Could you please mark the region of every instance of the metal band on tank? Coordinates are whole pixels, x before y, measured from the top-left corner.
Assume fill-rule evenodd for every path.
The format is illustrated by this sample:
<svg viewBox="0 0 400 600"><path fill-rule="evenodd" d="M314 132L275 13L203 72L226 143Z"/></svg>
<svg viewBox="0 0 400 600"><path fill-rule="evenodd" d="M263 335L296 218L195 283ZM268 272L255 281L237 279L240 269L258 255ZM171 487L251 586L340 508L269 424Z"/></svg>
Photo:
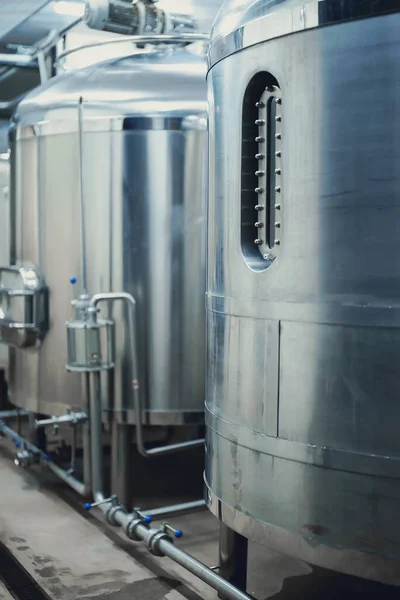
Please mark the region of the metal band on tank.
<svg viewBox="0 0 400 600"><path fill-rule="evenodd" d="M376 305L361 302L357 305L354 300L351 304L343 300L342 304L338 303L308 302L300 298L283 302L269 302L254 299L250 302L246 299L221 297L207 293L206 298L206 306L209 311L252 319L265 319L298 322L353 326L400 328L400 307L395 305Z"/></svg>
<svg viewBox="0 0 400 600"><path fill-rule="evenodd" d="M400 458L349 451L291 441L286 439L273 437L232 424L215 414L206 406L206 424L209 430L215 434L233 443L261 454L265 454L286 460L339 471L398 480L400 468Z"/></svg>
<svg viewBox="0 0 400 600"><path fill-rule="evenodd" d="M83 123L83 133L119 131L133 131L137 130L148 131L188 131L192 130L199 131L205 131L207 128L207 122L205 114L190 114L183 116L178 116L132 117L124 116L113 117L103 116L95 116L85 119ZM15 131L16 139L18 140L35 137L44 137L54 135L59 135L78 132L78 123L72 119L68 119L40 122L36 124L28 124L20 125L16 124Z"/></svg>
<svg viewBox="0 0 400 600"><path fill-rule="evenodd" d="M211 42L208 55L208 68L230 55L246 48L272 39L307 30L351 21L375 17L400 11L399 0L311 0L307 2L291 8L280 9L278 5L270 12L261 17L248 22L242 26L223 37Z"/></svg>

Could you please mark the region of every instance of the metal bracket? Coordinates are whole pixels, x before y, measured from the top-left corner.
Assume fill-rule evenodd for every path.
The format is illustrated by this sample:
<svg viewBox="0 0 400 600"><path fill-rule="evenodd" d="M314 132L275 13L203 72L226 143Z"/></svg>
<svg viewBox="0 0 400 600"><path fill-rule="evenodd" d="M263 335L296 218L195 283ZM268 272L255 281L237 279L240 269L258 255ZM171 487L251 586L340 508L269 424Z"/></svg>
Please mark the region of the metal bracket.
<svg viewBox="0 0 400 600"><path fill-rule="evenodd" d="M27 348L36 346L43 338L48 328L48 289L42 276L32 267L8 266L0 266L0 342L18 348Z"/></svg>

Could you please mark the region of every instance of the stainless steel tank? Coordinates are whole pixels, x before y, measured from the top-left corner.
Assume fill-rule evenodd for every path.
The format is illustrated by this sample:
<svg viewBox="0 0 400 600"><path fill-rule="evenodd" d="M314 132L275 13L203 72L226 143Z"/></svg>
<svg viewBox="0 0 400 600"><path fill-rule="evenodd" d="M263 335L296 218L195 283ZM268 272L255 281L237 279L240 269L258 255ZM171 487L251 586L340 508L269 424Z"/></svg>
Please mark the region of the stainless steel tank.
<svg viewBox="0 0 400 600"><path fill-rule="evenodd" d="M396 515L400 500L399 371L400 341L400 265L398 246L400 227L400 123L397 112L400 93L400 18L397 5L386 3L324 0L307 2L226 0L217 18L212 35L208 79L210 106L210 187L208 217L208 268L207 295L208 349L206 406L207 436L206 478L209 507L222 522L240 534L317 565L400 585L400 525Z"/></svg>
<svg viewBox="0 0 400 600"><path fill-rule="evenodd" d="M82 292L81 266L82 252L80 194L80 168L84 178L86 268L89 294L113 291L131 293L137 300L139 364L147 423L165 425L202 422L204 418L204 312L205 260L204 223L206 140L206 109L205 56L189 49L175 48L115 59L52 79L21 102L14 118L11 149L15 185L13 193L14 221L13 262L24 269L17 274L25 289L33 285L34 310L40 312L26 338L12 341L25 348L12 348L10 390L12 402L17 406L45 414L63 415L68 407L81 405L81 377L79 373L66 373L67 343L65 323L73 316L70 301ZM113 315L117 323L113 405L104 407L125 423L135 423L135 415L132 403L132 379L127 347L124 314L118 307ZM82 161L80 156L78 106L80 96L83 100L82 137Z"/></svg>
<svg viewBox="0 0 400 600"><path fill-rule="evenodd" d="M8 138L8 122L4 121L0 121L0 265L7 265L9 262L9 176L9 161ZM0 343L0 370L6 369L8 365L8 348Z"/></svg>

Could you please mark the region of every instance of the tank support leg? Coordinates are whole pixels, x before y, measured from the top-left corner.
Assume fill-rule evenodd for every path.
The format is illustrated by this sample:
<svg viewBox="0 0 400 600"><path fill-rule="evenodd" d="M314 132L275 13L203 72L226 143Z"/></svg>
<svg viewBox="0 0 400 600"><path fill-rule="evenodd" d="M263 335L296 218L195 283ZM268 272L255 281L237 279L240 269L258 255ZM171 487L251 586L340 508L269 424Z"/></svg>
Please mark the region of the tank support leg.
<svg viewBox="0 0 400 600"><path fill-rule="evenodd" d="M131 448L131 430L130 426L113 422L112 425L111 472L111 489L113 493L117 495L120 503L129 511L132 509L132 501L130 481L132 477L131 462L132 453Z"/></svg>
<svg viewBox="0 0 400 600"><path fill-rule="evenodd" d="M225 579L242 591L246 592L247 582L247 569L248 539L237 533L221 522L220 527L219 560L219 574ZM219 594L219 598L223 599L225 597Z"/></svg>

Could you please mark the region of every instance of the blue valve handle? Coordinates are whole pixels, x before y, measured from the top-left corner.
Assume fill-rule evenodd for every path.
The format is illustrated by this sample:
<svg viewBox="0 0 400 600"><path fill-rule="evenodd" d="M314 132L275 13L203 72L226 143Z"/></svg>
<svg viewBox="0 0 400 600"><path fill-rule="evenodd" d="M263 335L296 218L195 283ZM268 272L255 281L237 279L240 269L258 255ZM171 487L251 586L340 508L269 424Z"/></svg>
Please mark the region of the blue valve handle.
<svg viewBox="0 0 400 600"><path fill-rule="evenodd" d="M69 280L72 285L76 284L77 282L77 278L74 276L70 277L70 280Z"/></svg>
<svg viewBox="0 0 400 600"><path fill-rule="evenodd" d="M175 529L172 527L167 523L163 523L162 526L161 526L164 531L169 530L172 534L173 532L174 537L178 539L182 537L183 535L183 531L179 529Z"/></svg>
<svg viewBox="0 0 400 600"><path fill-rule="evenodd" d="M91 510L92 506L92 504L90 503L85 503L84 506L84 510L89 511Z"/></svg>
<svg viewBox="0 0 400 600"><path fill-rule="evenodd" d="M183 531L179 529L178 529L174 531L174 534L175 538L179 539L180 538L183 536Z"/></svg>
<svg viewBox="0 0 400 600"><path fill-rule="evenodd" d="M133 512L134 516L136 514L143 522L147 524L151 523L153 519L151 515L146 515L142 513L139 507L135 507L134 509L133 507Z"/></svg>
<svg viewBox="0 0 400 600"><path fill-rule="evenodd" d="M143 519L143 522L146 523L151 523L152 521L152 516L148 515L145 515Z"/></svg>

